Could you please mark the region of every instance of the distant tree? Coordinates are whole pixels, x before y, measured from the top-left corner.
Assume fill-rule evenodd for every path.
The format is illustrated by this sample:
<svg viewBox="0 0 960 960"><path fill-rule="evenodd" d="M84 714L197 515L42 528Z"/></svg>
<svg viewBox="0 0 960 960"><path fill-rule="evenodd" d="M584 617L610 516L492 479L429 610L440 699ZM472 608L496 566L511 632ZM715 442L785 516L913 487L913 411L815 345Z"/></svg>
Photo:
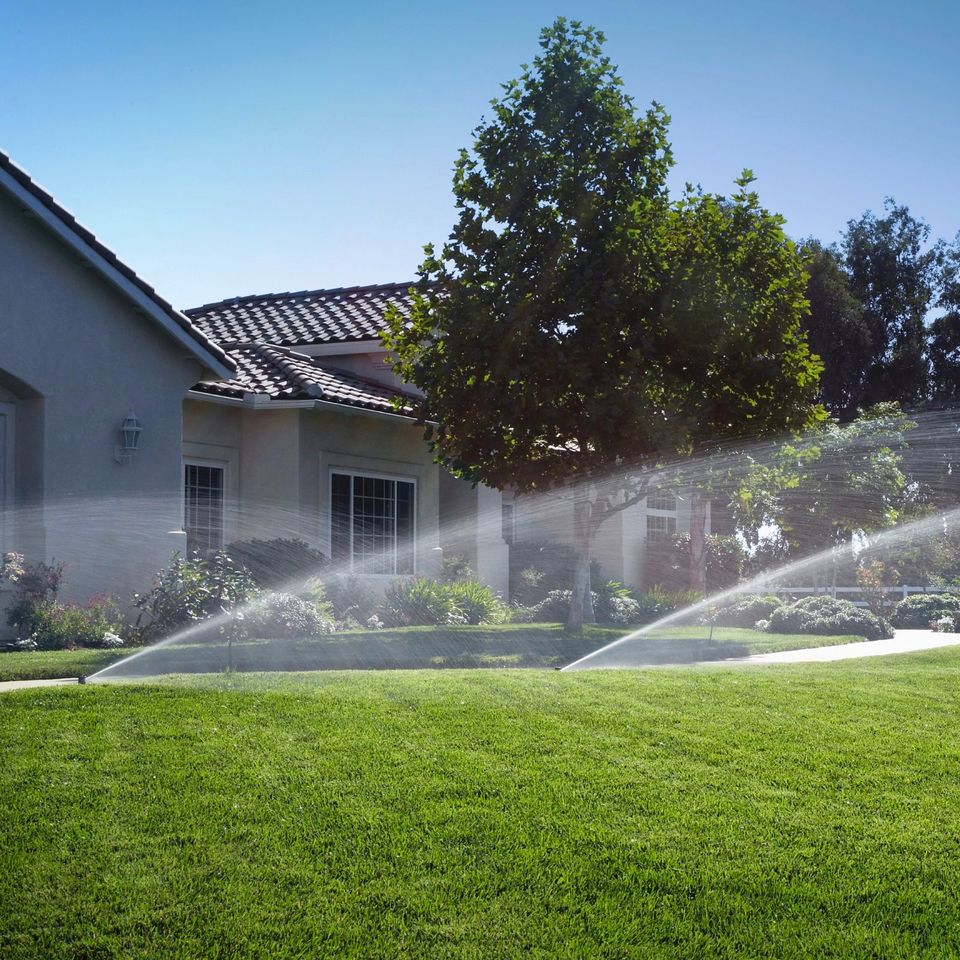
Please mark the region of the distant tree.
<svg viewBox="0 0 960 960"><path fill-rule="evenodd" d="M803 267L778 218L762 208L745 175L730 199L688 191L675 205L667 197L666 177L671 161L666 114L658 104L639 115L602 48L602 33L560 19L541 33L541 53L493 104L493 115L475 130L472 151L462 151L455 165L454 188L458 220L441 252L428 246L408 316L389 309L385 344L395 353L394 371L423 392L418 411L437 460L461 478L524 491L558 492L573 499L577 558L569 626L577 629L589 614L589 563L594 537L606 518L645 497L663 459L687 455L718 438L769 434L804 426L818 415L813 403L820 366L808 352L799 324L805 308Z"/></svg>
<svg viewBox="0 0 960 960"><path fill-rule="evenodd" d="M958 234L951 247L944 249L941 262L939 307L946 311L932 321L928 332L928 346L931 369L930 395L933 401L955 403L960 399L960 234Z"/></svg>
<svg viewBox="0 0 960 960"><path fill-rule="evenodd" d="M811 309L803 324L811 351L823 360L824 369L821 375L819 400L832 415L844 422L856 415L857 405L862 401L865 379L873 362L873 339L866 322L864 308L854 292L838 251L833 247L825 247L816 240L808 239L798 246L808 273L806 293Z"/></svg>
<svg viewBox="0 0 960 960"><path fill-rule="evenodd" d="M871 408L846 425L831 420L782 445L769 460L758 462L744 478L734 502L739 531L752 548L771 538L771 528L776 531L773 538L785 546L791 559L848 543L857 535L864 535L888 528L899 521L912 504L908 480L901 467L909 430L916 425L893 403L883 403Z"/></svg>
<svg viewBox="0 0 960 960"><path fill-rule="evenodd" d="M879 217L870 212L850 222L840 244L852 292L862 305L870 347L869 362L859 394L848 406L849 410L866 407L882 401L895 401L909 405L924 401L928 391L928 366L926 354L926 317L934 302L943 250L942 242L930 243L930 228L926 223L913 217L907 208L888 198L884 205L885 214Z"/></svg>

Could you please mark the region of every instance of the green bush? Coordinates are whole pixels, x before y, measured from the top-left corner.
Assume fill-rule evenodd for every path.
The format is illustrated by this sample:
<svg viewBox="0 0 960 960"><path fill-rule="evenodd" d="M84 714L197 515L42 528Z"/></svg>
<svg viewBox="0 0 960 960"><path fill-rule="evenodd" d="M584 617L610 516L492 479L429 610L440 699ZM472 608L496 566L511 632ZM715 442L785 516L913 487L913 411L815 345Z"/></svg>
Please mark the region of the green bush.
<svg viewBox="0 0 960 960"><path fill-rule="evenodd" d="M191 624L203 621L240 606L257 594L257 585L246 569L236 563L223 551L206 558L197 556L185 560L175 553L168 568L158 573L149 593L135 596L134 602L140 611L134 629L135 636L141 642L149 642L166 637Z"/></svg>
<svg viewBox="0 0 960 960"><path fill-rule="evenodd" d="M774 595L744 595L727 604L720 606L704 619L720 626L752 628L759 620L769 620L774 611L783 605L784 601Z"/></svg>
<svg viewBox="0 0 960 960"><path fill-rule="evenodd" d="M509 619L509 610L492 589L474 580L456 580L444 584L444 591L453 601L462 614L467 624L502 623Z"/></svg>
<svg viewBox="0 0 960 960"><path fill-rule="evenodd" d="M64 573L64 564L55 560L50 564L43 562L27 563L20 554L10 553L3 556L2 578L14 584L16 592L13 601L7 609L7 624L17 629L18 636L23 638L33 633L36 626L36 616L39 608L55 601Z"/></svg>
<svg viewBox="0 0 960 960"><path fill-rule="evenodd" d="M262 595L251 602L244 613L244 630L249 636L265 638L283 638L316 637L334 632L336 625L330 613L330 605L325 603L312 603L292 594L272 592Z"/></svg>
<svg viewBox="0 0 960 960"><path fill-rule="evenodd" d="M550 593L572 589L577 552L569 545L555 542L532 542L518 541L513 544L510 551L510 595L513 602L522 606L533 606L545 599ZM591 565L591 583L595 589L609 580L597 560L592 560Z"/></svg>
<svg viewBox="0 0 960 960"><path fill-rule="evenodd" d="M380 610L380 616L385 624L391 627L466 624L466 618L448 589L449 585L433 580L419 577L395 581L388 586Z"/></svg>
<svg viewBox="0 0 960 960"><path fill-rule="evenodd" d="M395 581L387 589L378 614L386 626L411 626L476 624L505 622L509 617L510 610L490 588L476 581L468 580L445 582L420 577Z"/></svg>
<svg viewBox="0 0 960 960"><path fill-rule="evenodd" d="M957 595L949 593L910 595L896 605L891 620L895 627L903 629L925 629L931 621L936 621L960 608L960 599Z"/></svg>
<svg viewBox="0 0 960 960"><path fill-rule="evenodd" d="M96 597L84 606L70 603L62 604L54 600L42 601L35 606L32 619L32 630L30 638L36 650L60 650L81 647L97 648L117 645L114 639L122 630L122 617L116 603L108 597Z"/></svg>
<svg viewBox="0 0 960 960"><path fill-rule="evenodd" d="M770 616L768 629L771 633L830 635L859 635L871 640L893 637L893 629L890 623L866 609L857 607L848 601L835 599L827 595L806 597L791 604L786 604L775 609Z"/></svg>
<svg viewBox="0 0 960 960"><path fill-rule="evenodd" d="M347 627L353 627L363 625L376 614L381 601L372 588L358 578L345 574L324 577L314 588L314 599L321 599L325 597L337 622Z"/></svg>
<svg viewBox="0 0 960 960"><path fill-rule="evenodd" d="M236 541L227 546L225 552L235 564L246 569L257 586L266 589L281 589L301 593L305 582L319 576L328 562L324 554L299 538L276 538L268 540L255 539L243 541Z"/></svg>

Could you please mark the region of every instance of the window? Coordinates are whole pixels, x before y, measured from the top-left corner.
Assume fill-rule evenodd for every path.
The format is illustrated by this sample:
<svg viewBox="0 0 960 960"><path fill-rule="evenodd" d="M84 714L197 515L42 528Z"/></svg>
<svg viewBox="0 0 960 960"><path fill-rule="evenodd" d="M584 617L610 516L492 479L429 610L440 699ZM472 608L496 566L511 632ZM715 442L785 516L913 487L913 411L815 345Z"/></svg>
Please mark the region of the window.
<svg viewBox="0 0 960 960"><path fill-rule="evenodd" d="M669 491L656 491L648 496L647 501L647 508L655 510L676 511L677 507L675 495Z"/></svg>
<svg viewBox="0 0 960 960"><path fill-rule="evenodd" d="M655 515L648 515L646 518L646 535L648 540L661 540L666 539L676 533L676 517Z"/></svg>
<svg viewBox="0 0 960 960"><path fill-rule="evenodd" d="M187 556L197 552L202 553L222 549L224 526L224 487L225 471L223 467L200 463L188 462L184 466L185 490L184 524L187 535Z"/></svg>
<svg viewBox="0 0 960 960"><path fill-rule="evenodd" d="M415 491L413 482L372 476L337 472L331 475L331 558L336 563L347 564L356 572L374 575L413 574L415 567Z"/></svg>

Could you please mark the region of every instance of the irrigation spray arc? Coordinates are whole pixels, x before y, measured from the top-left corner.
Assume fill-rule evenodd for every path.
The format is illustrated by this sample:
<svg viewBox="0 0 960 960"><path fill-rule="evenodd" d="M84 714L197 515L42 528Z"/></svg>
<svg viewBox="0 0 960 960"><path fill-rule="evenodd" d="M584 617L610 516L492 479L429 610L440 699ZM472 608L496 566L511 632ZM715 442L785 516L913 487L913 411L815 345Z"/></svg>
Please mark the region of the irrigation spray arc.
<svg viewBox="0 0 960 960"><path fill-rule="evenodd" d="M98 500L68 500L41 508L23 507L8 515L8 529L27 531L35 527L47 532L33 544L27 535L22 551L36 557L60 556L69 545L67 587L80 596L112 588L109 559L119 551L131 558L129 578L140 591L170 556L170 542L163 532L177 529L182 505L177 498L133 497ZM630 642L675 624L701 629L694 621L712 606L739 594L757 591L801 575L836 557L836 550L828 549L769 571L637 630L632 630L616 641L571 662L566 669L577 670L611 663L617 657L627 658ZM708 451L702 457L667 465L651 472L638 465L622 465L607 478L615 487L620 480L647 482L651 489L682 489L719 473L736 478L754 466L773 462L778 445L770 440L742 447L735 453ZM170 635L87 678L94 683L169 672L157 658L158 652L181 648L181 653L196 652L198 669L208 661L210 670L223 671L226 659L211 660L219 645L213 643L204 654L203 634L215 635L245 613L242 607ZM941 412L915 418L919 425L910 435L910 444L924 452L919 466L913 464L910 475L930 484L940 483L940 501L950 497L956 478L948 462L959 442L954 416ZM275 503L247 504L225 503L225 521L249 538L300 537L329 524L329 515L314 516L308 523L299 509ZM569 513L578 494L576 488L563 487L523 498L522 515L529 528L549 527L555 519ZM872 537L865 549L876 551L935 534L946 524L955 528L960 517L955 509ZM444 542L499 536L500 517L489 517L479 525L476 516L444 517ZM328 565L314 572L319 578L352 575L348 568ZM379 661L358 651L355 667L375 668ZM278 592L297 592L303 583L291 582L276 586ZM863 551L864 544L855 542L844 551ZM420 568L420 572L433 576L436 572ZM522 526L517 536L527 536Z"/></svg>
<svg viewBox="0 0 960 960"><path fill-rule="evenodd" d="M840 547L831 547L763 573L749 580L714 594L638 629L565 666L562 671L640 666L647 664L630 662L628 647L631 643L672 625L694 622L699 615L740 595L759 593L775 589L777 585L835 562L839 552L849 557L858 551L869 558L892 548L915 542L939 533L949 524L960 521L960 507L892 528L876 536L869 545L858 547L857 543L849 542ZM709 619L702 626L712 630L712 624Z"/></svg>

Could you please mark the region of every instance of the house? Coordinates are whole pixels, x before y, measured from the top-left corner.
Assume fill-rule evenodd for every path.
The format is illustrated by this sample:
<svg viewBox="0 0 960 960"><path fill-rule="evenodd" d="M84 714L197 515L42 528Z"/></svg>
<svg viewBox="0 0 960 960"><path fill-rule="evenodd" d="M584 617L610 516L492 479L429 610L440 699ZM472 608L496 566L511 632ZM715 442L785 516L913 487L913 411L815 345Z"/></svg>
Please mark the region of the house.
<svg viewBox="0 0 960 960"><path fill-rule="evenodd" d="M81 599L103 590L125 597L148 584L153 573L168 561L171 551L186 547L182 529L181 406L188 389L198 381L235 376L236 363L157 293L4 154L0 155L0 550L22 550L30 559L60 559L67 563L66 595ZM127 444L139 443L139 450L123 449L123 422L127 420Z"/></svg>
<svg viewBox="0 0 960 960"><path fill-rule="evenodd" d="M228 381L210 380L195 384L184 402L184 459L188 544L205 549L250 536L296 536L315 544L335 563L367 578L439 573L442 554L464 557L483 580L506 594L508 586L508 546L502 535L500 492L458 481L434 464L421 427L412 420L409 394L390 369L379 335L388 302L406 308L409 284L388 284L229 299L185 311L197 330L222 346L237 363L238 373Z"/></svg>
<svg viewBox="0 0 960 960"><path fill-rule="evenodd" d="M341 568L381 586L397 575L437 574L444 555L464 558L486 583L507 593L510 543L513 539L571 540L571 514L561 499L552 504L467 484L438 468L411 413L412 394L393 374L379 336L387 303L408 309L409 284L391 284L234 298L179 312L8 158L0 155L0 549L22 551L29 559L66 561L65 597L79 601L104 591L125 599L145 587L173 553L217 548L239 538L299 537L317 546ZM627 510L608 524L597 552L609 574L639 584L645 539L685 528L683 501L669 498Z"/></svg>

